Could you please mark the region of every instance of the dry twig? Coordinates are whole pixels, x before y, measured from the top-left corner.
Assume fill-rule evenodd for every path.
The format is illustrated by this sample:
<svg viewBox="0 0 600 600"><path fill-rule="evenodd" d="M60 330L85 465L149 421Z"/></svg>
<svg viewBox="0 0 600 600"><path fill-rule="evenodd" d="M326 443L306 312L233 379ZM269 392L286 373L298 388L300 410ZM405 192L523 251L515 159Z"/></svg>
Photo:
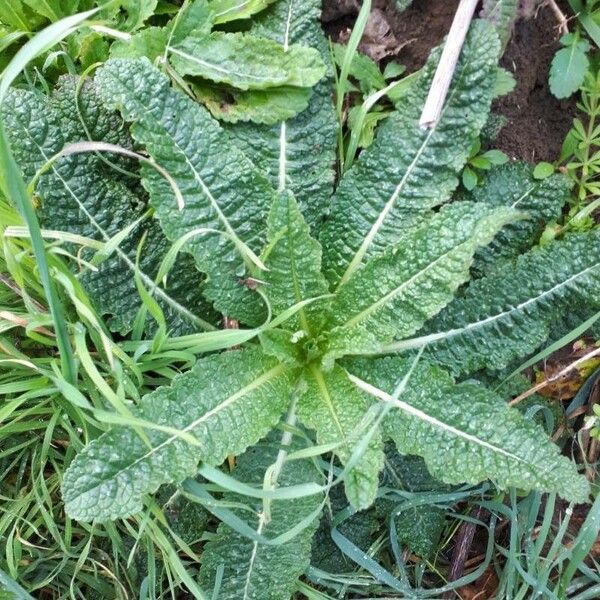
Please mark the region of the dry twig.
<svg viewBox="0 0 600 600"><path fill-rule="evenodd" d="M456 12L437 68L423 109L419 123L422 128L429 128L435 126L440 118L441 113L464 41L479 0L461 0Z"/></svg>

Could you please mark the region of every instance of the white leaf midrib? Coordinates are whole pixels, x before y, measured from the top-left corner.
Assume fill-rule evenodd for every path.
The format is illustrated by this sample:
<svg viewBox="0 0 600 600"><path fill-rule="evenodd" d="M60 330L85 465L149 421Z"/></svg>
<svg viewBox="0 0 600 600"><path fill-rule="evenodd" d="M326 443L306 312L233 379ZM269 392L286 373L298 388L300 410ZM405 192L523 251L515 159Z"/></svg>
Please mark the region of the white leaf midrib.
<svg viewBox="0 0 600 600"><path fill-rule="evenodd" d="M355 385L369 394L385 402L390 403L404 412L409 414L430 425L461 438L469 442L505 456L513 460L528 463L516 455L502 448L446 423L407 403L397 398L359 378L349 373L348 377Z"/></svg>
<svg viewBox="0 0 600 600"><path fill-rule="evenodd" d="M600 263L596 263L562 281L538 295L528 299L520 304L502 312L468 324L466 326L415 338L404 340L385 346L381 351L396 351L417 348L436 341L449 339L480 328L490 323L519 312L530 305L540 301L587 274L599 268Z"/></svg>
<svg viewBox="0 0 600 600"><path fill-rule="evenodd" d="M211 417L217 414L248 394L281 374L286 367L279 363L278 365L265 372L254 380L226 398L216 406L211 409L190 423L181 430L180 433L189 433L199 425ZM181 435L171 435L161 443L151 448L144 454L125 466L110 474L110 480L113 480L120 475L132 469L141 462L148 459L161 449L179 439ZM93 491L104 485L107 480L102 480L92 487L84 490L83 493L88 494Z"/></svg>
<svg viewBox="0 0 600 600"><path fill-rule="evenodd" d="M393 208L408 179L412 174L420 158L427 148L431 138L436 131L453 99L463 79L468 63L464 63L458 79L454 84L453 87L448 95L447 99L437 123L431 128L417 152L391 196L386 203L382 211L371 228L340 279L337 288L339 288L346 283L351 276L360 266L378 232L386 218Z"/></svg>

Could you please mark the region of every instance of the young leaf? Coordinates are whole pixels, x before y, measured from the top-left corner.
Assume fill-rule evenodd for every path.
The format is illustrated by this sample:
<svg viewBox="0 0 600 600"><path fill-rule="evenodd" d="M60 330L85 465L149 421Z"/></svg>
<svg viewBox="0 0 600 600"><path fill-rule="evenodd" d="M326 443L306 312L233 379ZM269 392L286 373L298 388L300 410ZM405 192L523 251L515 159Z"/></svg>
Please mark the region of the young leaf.
<svg viewBox="0 0 600 600"><path fill-rule="evenodd" d="M555 97L560 99L569 97L583 84L584 78L589 66L589 60L586 53L589 51L589 42L573 32L562 36L560 42L565 47L557 51L551 63L549 80L550 90Z"/></svg>
<svg viewBox="0 0 600 600"><path fill-rule="evenodd" d="M387 416L384 425L385 434L392 439L401 453L423 456L431 474L444 482L454 484L465 482L475 484L489 478L499 487L505 489L511 486L548 492L557 492L568 501L586 502L590 493L589 483L549 439L540 426L506 404L492 392L475 383L448 384L448 376L438 369L421 364L413 374L404 392L397 401L390 395L398 381L409 368L412 361L387 358L379 360L362 362L361 377L352 379L362 389L382 401L392 403L395 408Z"/></svg>
<svg viewBox="0 0 600 600"><path fill-rule="evenodd" d="M353 275L341 289L332 304L330 320L332 327L329 349L337 354L359 354L396 337L405 337L417 331L429 319L450 302L457 288L468 279L470 266L477 248L488 243L501 227L515 218L515 212L509 208L490 209L483 204L453 203L446 207L421 228L404 236L399 244L373 259Z"/></svg>
<svg viewBox="0 0 600 600"><path fill-rule="evenodd" d="M349 460L358 441L363 439L368 429L361 431L360 426L367 408L367 403L364 396L348 379L343 370L338 365L326 373L313 365L305 374L307 389L300 399L298 406L298 416L305 425L315 430L319 444L339 443L340 447L335 452L343 465ZM383 464L383 450L379 431L376 431L359 461L345 477L345 490L348 500L356 509L367 508L374 500L378 485L378 476Z"/></svg>
<svg viewBox="0 0 600 600"><path fill-rule="evenodd" d="M193 238L185 248L194 258L199 269L209 275L205 294L220 312L254 324L259 314L257 297L239 283L252 251L257 252L262 245L267 211L274 198L274 190L248 159L225 138L221 129L204 108L170 87L169 82L148 60L111 59L97 74L96 80L105 101L109 106L121 109L125 118L134 122L131 132L135 140L146 148L151 157L172 175L183 195L185 207L179 211L171 188L155 170L148 167L142 169L143 181L150 194L150 202L156 209L163 231L173 241L198 228L208 228L217 231Z"/></svg>
<svg viewBox="0 0 600 600"><path fill-rule="evenodd" d="M458 373L465 374L483 368L500 369L518 357L531 353L547 338L552 323L561 317L563 312L572 306L587 305L590 310L597 306L600 295L600 232L594 230L580 234L573 234L560 241L556 241L545 247L536 249L496 269L489 276L473 281L462 296L458 298L427 325L420 337L393 343L382 349L386 351L397 351L426 346L426 354Z"/></svg>
<svg viewBox="0 0 600 600"><path fill-rule="evenodd" d="M435 551L438 544L445 525L445 511L434 505L417 505L406 508L394 519L397 537L400 543L419 556L425 558L430 558Z"/></svg>
<svg viewBox="0 0 600 600"><path fill-rule="evenodd" d="M475 269L479 273L486 271L499 259L515 258L536 244L547 223L559 218L564 204L568 201L571 184L567 177L557 174L538 181L535 171L525 163L513 162L491 169L486 175L482 183L469 194L464 194L463 198L493 206L508 206L524 213L527 217L509 224L501 230L489 246L482 248L477 252Z"/></svg>
<svg viewBox="0 0 600 600"><path fill-rule="evenodd" d="M147 431L150 447L131 428L115 427L89 444L72 462L65 474L63 484L63 497L67 513L73 518L84 521L124 518L141 510L143 494L154 492L163 483L178 482L194 474L199 460L217 466L230 454L239 454L267 433L276 424L289 401L290 381L282 364L255 348L214 355L199 361L192 370L175 378L170 386L158 389L144 397L134 416L190 434L198 440L198 446L192 445L176 434L152 429Z"/></svg>
<svg viewBox="0 0 600 600"><path fill-rule="evenodd" d="M143 284L154 296L166 314L171 331L178 333L190 333L206 327L207 308L198 293L199 285L198 275L190 261L180 262L171 273L174 284L166 289L154 282L161 261L168 248L168 243L155 223L141 222L111 255L99 265L97 272L87 271L80 278L101 315L111 315L110 328L125 333L130 330L141 303L135 284L136 254L142 236L146 235L140 270ZM127 178L110 167L92 152L60 158L39 181L35 191L41 199L40 220L44 228L69 232L105 242L143 217L146 208L141 201L142 190L131 191L136 178ZM11 91L3 106L2 115L8 126L9 138L16 158L27 177L32 178L38 170L67 144L90 138L128 148L132 141L120 125L120 118L103 108L94 85L89 81L83 86L76 102L77 82L76 78L64 78L50 100L36 93L19 90ZM120 163L121 168L133 167L128 163Z"/></svg>
<svg viewBox="0 0 600 600"><path fill-rule="evenodd" d="M474 22L466 41L440 121L434 128L425 130L418 123L425 97L429 90L439 54L434 51L417 82L398 105L398 111L382 124L375 142L363 153L341 181L333 198L331 214L324 227L321 237L327 278L334 284L345 283L367 258L396 242L402 232L419 222L426 210L447 200L458 183L456 173L464 164L475 139L486 119L494 85L499 44L493 28L482 22Z"/></svg>
<svg viewBox="0 0 600 600"><path fill-rule="evenodd" d="M220 524L217 533L204 548L200 573L200 580L208 590L214 588L219 567L224 567L218 598L225 600L249 600L257 597L263 600L282 600L292 597L297 579L310 564L311 539L319 521L315 519L289 540L276 545L262 544L238 533L224 523ZM252 519L251 527L260 535L271 540L290 531L317 511L322 501L320 494L287 500L273 500L269 516L263 513L261 501L232 493L226 493L222 499L227 502L250 504L255 512L236 510L236 514L245 520ZM275 435L271 436L245 452L238 460L232 476L246 484L262 485L267 470L276 462L280 448L274 441ZM275 483L280 487L319 481L320 474L311 461L307 459L285 461ZM298 442L281 448L288 451L300 449Z"/></svg>
<svg viewBox="0 0 600 600"><path fill-rule="evenodd" d="M273 311L277 314L295 304L307 299L323 295L328 292L328 285L321 271L321 248L318 242L312 238L308 227L291 192L283 191L276 200L269 215L267 236L270 244L264 257L265 264L268 268L263 277L265 284L264 290L271 303ZM322 304L315 303L299 310L297 322L306 333L311 333L311 323L323 310Z"/></svg>
<svg viewBox="0 0 600 600"><path fill-rule="evenodd" d="M301 206L303 215L313 231L317 230L329 204L334 182L334 167L337 136L337 125L331 97L331 73L315 86L307 109L294 118L275 126L263 126L252 123L239 123L225 127L230 137L269 178L275 187L290 189ZM320 24L321 0L306 0L300 3L295 0L279 0L253 20L252 33L258 36L270 38L286 47L290 44L302 44L318 49L323 60L329 65L329 48Z"/></svg>

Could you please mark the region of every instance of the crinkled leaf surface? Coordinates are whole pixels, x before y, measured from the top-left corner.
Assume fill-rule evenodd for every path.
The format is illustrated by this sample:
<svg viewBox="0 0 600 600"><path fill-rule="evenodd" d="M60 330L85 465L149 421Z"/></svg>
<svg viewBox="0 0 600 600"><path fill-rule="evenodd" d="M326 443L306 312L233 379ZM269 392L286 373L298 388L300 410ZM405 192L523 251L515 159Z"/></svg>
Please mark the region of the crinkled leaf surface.
<svg viewBox="0 0 600 600"><path fill-rule="evenodd" d="M273 428L289 403L289 377L276 359L264 355L257 348L217 354L201 360L188 372L175 378L169 387L159 388L143 398L135 416L159 425L167 426L192 435L198 440L200 446L192 446L179 436L153 429L147 431L150 447L131 428L115 427L88 445L72 462L65 474L62 488L66 511L71 517L84 521L96 520L101 521L129 516L142 509L142 495L155 491L163 483L178 482L194 474L199 460L215 465L220 464L228 454L239 454Z"/></svg>
<svg viewBox="0 0 600 600"><path fill-rule="evenodd" d="M398 538L400 544L421 557L428 558L432 555L438 544L445 525L445 511L434 505L419 505L408 507L395 517L394 521Z"/></svg>
<svg viewBox="0 0 600 600"><path fill-rule="evenodd" d="M298 406L298 416L305 425L316 431L317 440L321 444L338 443L342 444L334 451L344 465L348 461L356 445L367 433L368 428L361 429L360 425L368 406L365 396L349 381L342 368L336 365L332 370L325 372L313 367L307 370L306 377L307 389L300 399ZM368 507L373 501L377 490L379 472L383 465L383 449L379 431L376 431L360 460L346 476L344 484L347 498L354 507L359 509Z"/></svg>
<svg viewBox="0 0 600 600"><path fill-rule="evenodd" d="M240 123L226 126L229 135L279 189L289 188L294 194L301 207L303 215L313 231L317 230L328 207L333 190L337 129L337 123L332 102L331 73L316 85L307 108L296 117L278 125L270 126L247 123ZM253 20L252 32L261 37L267 37L281 44L302 44L318 49L323 60L329 65L329 48L320 24L321 0L279 0Z"/></svg>
<svg viewBox="0 0 600 600"><path fill-rule="evenodd" d="M167 181L151 167L143 167L143 181L150 194L150 202L156 209L163 231L173 241L195 230L209 228L218 233L200 233L192 238L186 246L201 271L208 273L209 278L205 294L220 312L254 323L260 306L257 296L239 283L245 272L240 246L244 244L258 253L262 245L267 212L276 194L268 182L240 150L227 140L218 124L203 107L170 87L168 79L146 60L112 59L98 73L96 78L105 102L112 107L119 108L127 120L134 123L131 129L134 139L143 146L154 160L171 174L183 195L185 208L178 210L173 192Z"/></svg>
<svg viewBox="0 0 600 600"><path fill-rule="evenodd" d="M280 313L291 306L307 299L325 295L328 291L328 284L321 272L321 248L319 243L311 237L309 229L291 192L282 190L272 207L268 221L268 247L263 259L268 270L263 277L265 284L263 289L270 301L275 314ZM298 325L307 333L311 333L311 323L318 319L323 310L321 302L300 309L297 319L286 322L286 329Z"/></svg>
<svg viewBox="0 0 600 600"><path fill-rule="evenodd" d="M192 83L192 87L196 95L216 119L227 123L250 122L268 125L272 125L293 117L307 108L311 95L311 88L286 87L272 88L265 90L249 90L245 91L213 85Z"/></svg>
<svg viewBox="0 0 600 600"><path fill-rule="evenodd" d="M199 293L201 280L190 259L179 262L171 273L173 284L164 288L153 283L160 263L169 246L156 223L145 220L132 232L109 258L100 264L97 272L87 271L82 275L82 281L100 313L110 316L111 328L126 333L131 327L141 303L135 284L135 260L137 247L145 233L146 237L140 266L142 283L153 294L167 315L167 322L174 333L187 333L204 328L206 318L213 318ZM86 153L61 158L39 181L35 192L41 197L40 218L43 227L77 234L104 242L142 217L146 209L143 190L137 185L138 180L118 173L94 154ZM3 107L3 114L15 157L28 179L52 157L70 143L91 139L130 148L132 141L123 129L119 118L102 107L94 85L89 81L82 87L77 104L75 98L77 82L76 78L65 78L50 100L40 94L16 90L9 95ZM137 169L136 165L109 157L122 168Z"/></svg>
<svg viewBox="0 0 600 600"><path fill-rule="evenodd" d="M538 240L546 224L560 217L562 209L569 197L569 191L572 185L568 178L557 173L541 180L533 178L531 166L521 162L511 162L491 169L486 175L482 185L476 187L464 198L494 206L509 206L525 214L526 218L515 221L502 229L488 247L480 249L476 256L475 270L478 274L487 271L500 259L515 258L532 247Z"/></svg>
<svg viewBox="0 0 600 600"><path fill-rule="evenodd" d="M563 312L573 306L586 305L591 309L598 306L600 295L600 233L595 230L586 233L572 234L545 247L531 251L493 271L490 275L472 282L463 295L455 300L424 328L422 336L392 344L397 351L426 346L426 354L457 373L466 374L482 368L500 369L515 359L532 352L547 338L553 321L560 319Z"/></svg>
<svg viewBox="0 0 600 600"><path fill-rule="evenodd" d="M318 523L316 519L288 541L278 545L262 544L239 534L223 523L219 527L217 533L204 548L200 573L200 580L207 590L214 588L217 569L222 565L224 569L219 598L225 600L281 600L292 596L298 578L310 563L311 540ZM246 520L251 519L251 525L255 531L268 539L273 539L289 531L317 510L322 500L321 494L288 500L276 500L271 503L269 520L262 510L261 501L227 492L223 499L228 502L237 502L252 506L255 512L236 510L237 515ZM237 479L247 484L262 485L266 470L276 461L280 446L275 441L275 436L271 435L241 456L232 475ZM319 481L319 473L311 461L305 459L285 462L277 480L277 486L281 487ZM285 447L295 451L301 447L296 443Z"/></svg>
<svg viewBox="0 0 600 600"><path fill-rule="evenodd" d="M448 382L449 376L435 367L420 366L413 374L406 389L398 400L393 400L391 394L398 381L410 367L412 361L389 357L384 359L358 361L350 367L354 372L360 372L363 379L375 386L370 392L384 402L392 401L395 407L387 416L384 425L385 436L392 439L401 453L418 455L423 457L431 473L445 483L477 483L489 478L502 489L512 486L549 492L557 492L568 501L585 502L589 494L589 482L577 472L576 466L560 453L558 448L548 438L540 426L509 406L496 395L481 385L474 383L453 384Z"/></svg>
<svg viewBox="0 0 600 600"><path fill-rule="evenodd" d="M330 339L330 351L338 355L362 353L396 337L408 336L421 328L423 324L451 301L457 288L469 278L469 271L476 249L489 242L500 228L516 216L510 208L491 209L483 204L465 202L448 205L424 226L404 236L400 243L368 262L363 268L358 270L340 290L332 304L330 321L333 327Z"/></svg>
<svg viewBox="0 0 600 600"><path fill-rule="evenodd" d="M179 74L199 77L219 83L224 83L242 90L261 89L283 86L312 87L325 75L325 65L317 49L295 44L285 46L268 38L263 38L241 33L228 33L215 31L205 36L189 36L176 45L169 48L171 62Z"/></svg>
<svg viewBox="0 0 600 600"><path fill-rule="evenodd" d="M473 23L462 53L442 115L437 125L430 129L422 129L418 123L425 98L428 92L439 55L438 51L434 52L424 68L420 77L398 104L398 111L383 123L373 144L365 150L340 182L332 201L331 214L323 229L321 240L324 248L324 261L327 277L333 283L345 282L365 259L395 243L401 233L422 220L426 210L448 200L458 182L456 174L466 161L473 142L486 121L494 85L499 47L497 36L490 25L479 21Z"/></svg>

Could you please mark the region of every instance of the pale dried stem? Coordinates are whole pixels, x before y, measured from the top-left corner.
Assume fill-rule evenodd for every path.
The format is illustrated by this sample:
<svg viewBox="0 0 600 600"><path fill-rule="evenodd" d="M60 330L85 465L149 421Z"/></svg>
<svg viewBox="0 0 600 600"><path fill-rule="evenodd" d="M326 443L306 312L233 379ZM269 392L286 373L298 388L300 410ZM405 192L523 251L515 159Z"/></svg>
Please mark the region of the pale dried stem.
<svg viewBox="0 0 600 600"><path fill-rule="evenodd" d="M479 0L461 0L456 12L445 43L440 60L433 79L420 119L419 123L422 128L430 128L436 125L440 117L463 44Z"/></svg>

